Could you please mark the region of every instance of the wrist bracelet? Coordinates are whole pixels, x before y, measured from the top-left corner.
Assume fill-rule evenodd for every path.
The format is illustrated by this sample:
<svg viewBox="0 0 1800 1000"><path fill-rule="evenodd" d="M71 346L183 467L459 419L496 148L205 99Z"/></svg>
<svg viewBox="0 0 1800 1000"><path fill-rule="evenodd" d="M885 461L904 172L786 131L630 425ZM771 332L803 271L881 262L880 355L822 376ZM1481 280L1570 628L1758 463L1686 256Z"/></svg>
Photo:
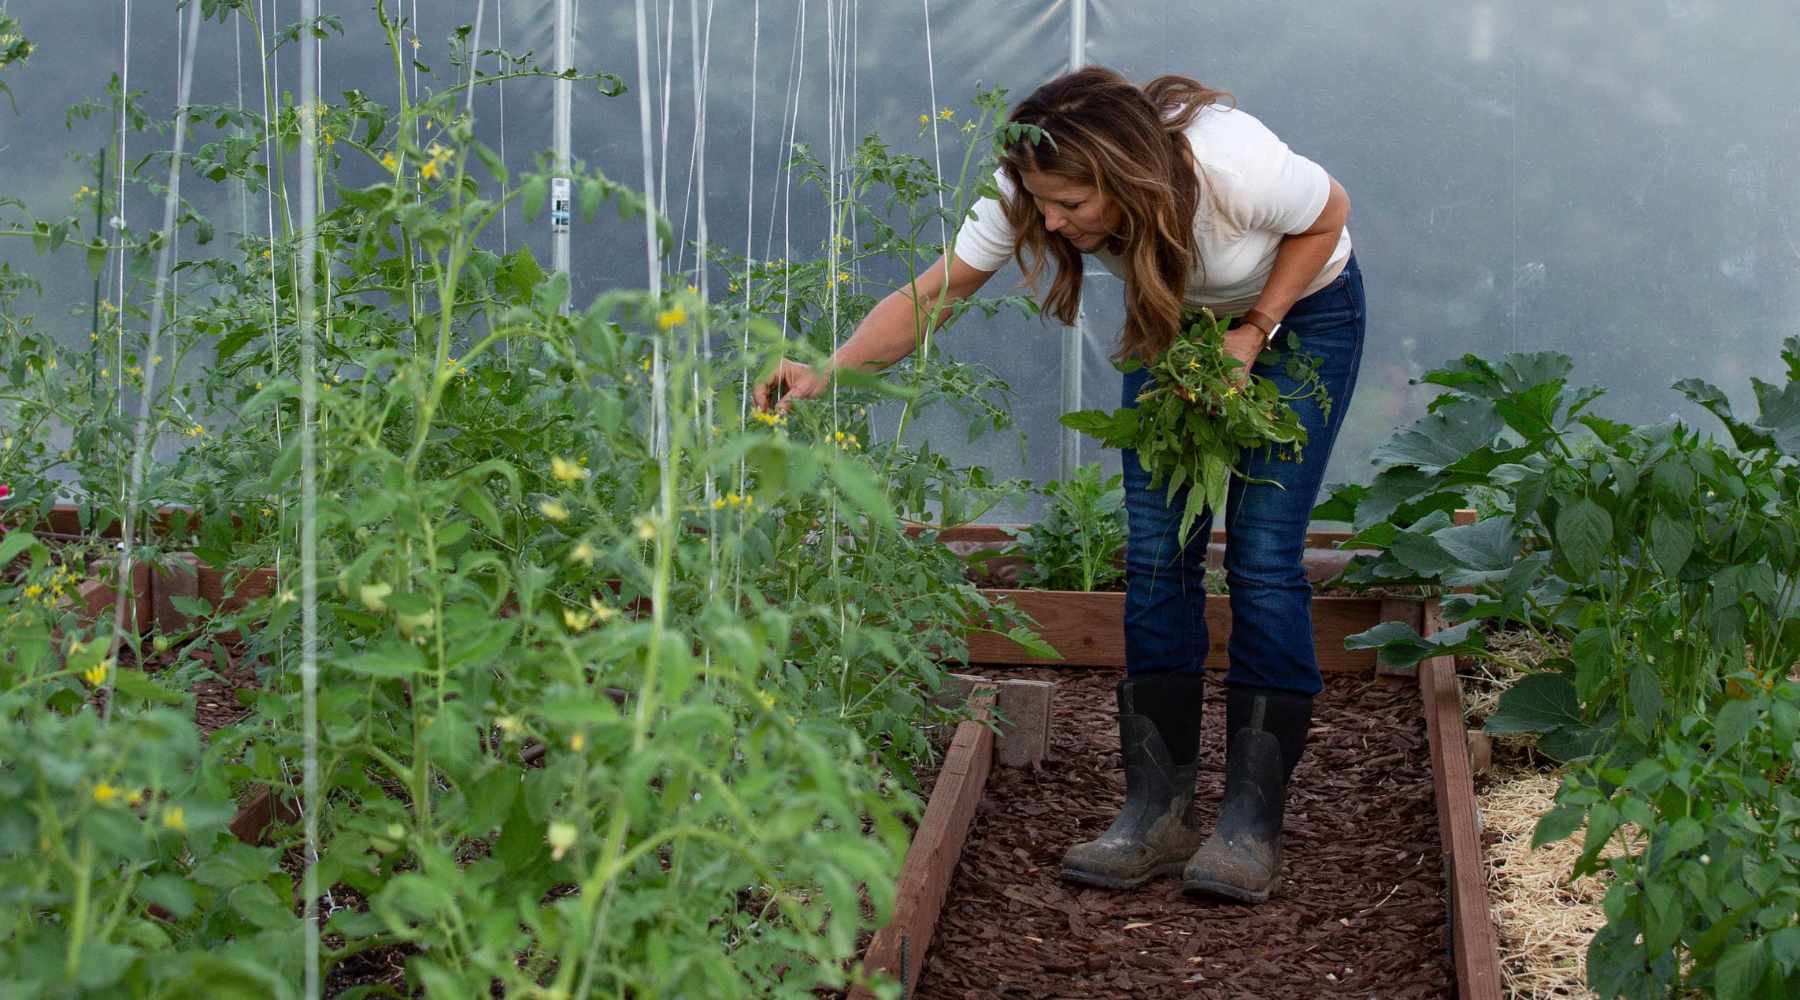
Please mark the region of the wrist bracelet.
<svg viewBox="0 0 1800 1000"><path fill-rule="evenodd" d="M1252 308L1242 315L1239 320L1240 324L1253 326L1264 334L1263 347L1265 350L1272 345L1282 325L1262 311Z"/></svg>

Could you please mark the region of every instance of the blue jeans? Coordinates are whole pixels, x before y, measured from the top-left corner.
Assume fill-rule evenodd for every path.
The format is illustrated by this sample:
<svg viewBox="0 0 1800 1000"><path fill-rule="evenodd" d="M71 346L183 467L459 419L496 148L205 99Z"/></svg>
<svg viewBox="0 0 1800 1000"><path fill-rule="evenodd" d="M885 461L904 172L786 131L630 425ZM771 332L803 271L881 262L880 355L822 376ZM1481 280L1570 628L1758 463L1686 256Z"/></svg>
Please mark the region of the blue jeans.
<svg viewBox="0 0 1800 1000"><path fill-rule="evenodd" d="M1300 337L1301 350L1321 360L1320 373L1331 401L1328 417L1313 399L1299 400L1295 408L1309 435L1300 462L1281 460L1276 449L1265 448L1241 454L1239 469L1258 483L1232 478L1224 517L1227 537L1224 563L1232 613L1226 683L1261 686L1314 696L1322 687L1310 619L1312 589L1303 567L1306 534L1332 448L1354 390L1364 342L1365 303L1360 270L1353 256L1333 282L1296 303L1282 324ZM1150 476L1131 449L1122 452L1128 521L1126 614L1124 628L1128 677L1168 671L1201 671L1209 643L1203 582L1214 511L1207 510L1185 550L1177 543L1183 493L1165 503L1166 487L1149 488ZM1267 352L1253 370L1291 392L1296 388L1275 352ZM1123 377L1122 406L1132 407L1150 375L1141 368Z"/></svg>

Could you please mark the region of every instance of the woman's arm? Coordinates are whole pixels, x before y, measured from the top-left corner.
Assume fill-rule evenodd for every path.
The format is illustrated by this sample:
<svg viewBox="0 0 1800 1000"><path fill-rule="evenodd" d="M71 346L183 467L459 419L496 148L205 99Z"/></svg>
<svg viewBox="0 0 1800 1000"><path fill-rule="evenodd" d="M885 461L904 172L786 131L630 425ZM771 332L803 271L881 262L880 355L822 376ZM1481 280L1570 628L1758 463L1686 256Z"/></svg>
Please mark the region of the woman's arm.
<svg viewBox="0 0 1800 1000"><path fill-rule="evenodd" d="M1283 236L1269 277L1253 308L1279 323L1331 257L1349 217L1350 203L1348 195L1335 179L1329 178L1328 200L1314 223L1302 233ZM1246 375L1260 352L1267 332L1246 324L1227 333L1225 346L1228 353L1244 363Z"/></svg>
<svg viewBox="0 0 1800 1000"><path fill-rule="evenodd" d="M768 410L777 388L782 388L776 407L784 413L795 400L816 397L824 391L834 369L844 367L877 372L912 354L927 331L936 328L953 305L977 292L996 272L978 270L951 253L922 270L912 281L882 299L837 350L822 371L786 358L772 375L756 386L752 396L757 407Z"/></svg>

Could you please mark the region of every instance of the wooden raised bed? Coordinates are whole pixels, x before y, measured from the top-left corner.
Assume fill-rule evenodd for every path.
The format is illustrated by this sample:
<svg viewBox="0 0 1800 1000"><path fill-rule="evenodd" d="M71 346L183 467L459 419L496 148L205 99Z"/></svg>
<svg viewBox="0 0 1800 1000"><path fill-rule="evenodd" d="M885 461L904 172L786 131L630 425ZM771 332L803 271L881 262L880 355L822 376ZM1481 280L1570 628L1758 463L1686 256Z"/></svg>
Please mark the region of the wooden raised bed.
<svg viewBox="0 0 1800 1000"><path fill-rule="evenodd" d="M1426 734L1442 858L1454 985L1459 1000L1499 1000L1499 954L1482 880L1471 771L1452 659L1437 658L1418 665L1417 678L1403 678L1417 687ZM967 840L968 822L984 792L992 750L982 723L963 723L902 871L895 915L868 946L863 969L885 973L902 983L902 996L910 996L917 983L948 888L961 861L961 844ZM1371 654L1358 665L1329 654L1343 646L1343 636L1384 621L1406 621L1427 636L1443 626L1435 599L1339 599L1318 596L1314 621L1323 663L1338 674L1414 673L1377 668ZM1082 654L1059 664L1115 667L1100 656ZM1049 641L1057 642L1051 621L1039 614ZM1075 595L1079 600L1122 595ZM1320 613L1321 603L1334 611Z"/></svg>

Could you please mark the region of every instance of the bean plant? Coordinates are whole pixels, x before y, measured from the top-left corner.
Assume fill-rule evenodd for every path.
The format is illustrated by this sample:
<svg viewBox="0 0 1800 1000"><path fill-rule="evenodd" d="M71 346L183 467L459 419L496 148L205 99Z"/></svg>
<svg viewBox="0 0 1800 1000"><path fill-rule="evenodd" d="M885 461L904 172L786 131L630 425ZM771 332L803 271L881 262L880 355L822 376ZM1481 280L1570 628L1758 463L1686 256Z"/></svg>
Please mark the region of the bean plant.
<svg viewBox="0 0 1800 1000"><path fill-rule="evenodd" d="M1739 419L1720 390L1692 378L1674 388L1721 421L1727 439L1715 440L1677 420L1636 427L1589 412L1601 391L1569 388L1570 360L1554 353L1510 355L1496 362L1468 356L1423 376L1444 389L1425 417L1376 452L1383 469L1370 484L1337 487L1315 516L1352 522L1351 546L1376 548L1380 555L1355 559L1340 581L1355 584L1427 584L1471 589L1444 599L1454 626L1425 640L1402 623L1387 623L1350 640L1398 664L1433 655L1484 655L1482 626L1520 627L1569 649L1508 689L1486 726L1490 732L1538 732L1541 751L1571 763L1554 809L1540 820L1534 841L1544 843L1586 831L1575 875L1606 869L1614 874L1605 901L1606 924L1589 946L1588 983L1603 996L1784 997L1800 990L1800 791L1792 766L1800 748L1800 535L1800 337L1784 342L1785 384L1751 381L1758 417ZM1454 525L1450 511L1476 506L1476 524Z"/></svg>

